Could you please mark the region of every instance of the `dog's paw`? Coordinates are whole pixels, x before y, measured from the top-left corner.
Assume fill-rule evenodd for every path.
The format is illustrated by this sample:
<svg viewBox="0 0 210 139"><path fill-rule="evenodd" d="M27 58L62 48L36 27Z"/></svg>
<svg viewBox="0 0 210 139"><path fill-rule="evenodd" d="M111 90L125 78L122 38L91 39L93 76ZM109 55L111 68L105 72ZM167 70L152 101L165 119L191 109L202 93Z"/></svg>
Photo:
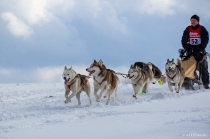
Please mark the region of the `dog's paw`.
<svg viewBox="0 0 210 139"><path fill-rule="evenodd" d="M137 101L137 96L135 95L133 95L133 99L134 97Z"/></svg>
<svg viewBox="0 0 210 139"><path fill-rule="evenodd" d="M78 106L81 106L81 103L78 103Z"/></svg>
<svg viewBox="0 0 210 139"><path fill-rule="evenodd" d="M65 100L64 103L67 104L69 102L71 102L71 100Z"/></svg>

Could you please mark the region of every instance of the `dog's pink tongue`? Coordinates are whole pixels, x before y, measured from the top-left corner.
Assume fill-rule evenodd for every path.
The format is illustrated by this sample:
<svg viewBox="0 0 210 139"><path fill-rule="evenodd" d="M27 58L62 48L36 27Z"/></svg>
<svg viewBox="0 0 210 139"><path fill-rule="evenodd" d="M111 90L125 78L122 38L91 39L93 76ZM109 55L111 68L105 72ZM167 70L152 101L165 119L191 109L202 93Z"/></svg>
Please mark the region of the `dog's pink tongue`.
<svg viewBox="0 0 210 139"><path fill-rule="evenodd" d="M89 76L91 76L93 72L94 71L90 71L89 74Z"/></svg>
<svg viewBox="0 0 210 139"><path fill-rule="evenodd" d="M64 80L66 81L63 83L67 84L68 80Z"/></svg>

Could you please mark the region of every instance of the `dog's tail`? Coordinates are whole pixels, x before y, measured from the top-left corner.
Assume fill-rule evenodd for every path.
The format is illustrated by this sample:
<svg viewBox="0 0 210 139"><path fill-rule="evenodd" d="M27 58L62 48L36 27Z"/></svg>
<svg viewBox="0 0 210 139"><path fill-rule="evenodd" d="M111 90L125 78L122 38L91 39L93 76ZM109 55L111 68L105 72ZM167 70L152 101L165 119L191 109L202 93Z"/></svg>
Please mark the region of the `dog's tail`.
<svg viewBox="0 0 210 139"><path fill-rule="evenodd" d="M153 66L151 62L148 62L147 64L150 70L152 70Z"/></svg>
<svg viewBox="0 0 210 139"><path fill-rule="evenodd" d="M181 67L182 67L182 61L180 57L178 58L177 59L177 65Z"/></svg>

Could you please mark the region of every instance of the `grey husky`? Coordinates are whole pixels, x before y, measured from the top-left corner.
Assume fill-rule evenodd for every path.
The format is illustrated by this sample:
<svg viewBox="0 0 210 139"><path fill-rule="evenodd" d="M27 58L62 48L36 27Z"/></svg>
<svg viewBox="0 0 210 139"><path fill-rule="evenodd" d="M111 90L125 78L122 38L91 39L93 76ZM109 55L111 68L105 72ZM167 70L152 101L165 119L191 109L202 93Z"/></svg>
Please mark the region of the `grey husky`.
<svg viewBox="0 0 210 139"><path fill-rule="evenodd" d="M131 65L129 70L128 73L128 78L131 79L132 86L134 90L134 94L133 96L136 100L137 98L137 96L141 89L142 89L142 94L145 94L148 90L148 86L153 80L154 82L154 75L152 71L152 65L153 64L150 63L146 64L148 67L148 69L144 69L140 68L137 66L135 66Z"/></svg>
<svg viewBox="0 0 210 139"><path fill-rule="evenodd" d="M115 92L115 97L117 97L117 92L116 92L118 87L119 81L119 79L115 72L113 70L107 69L105 65L104 65L102 60L99 60L98 63L95 59L88 69L85 70L88 71L90 76L93 75L94 83L94 94L97 101L100 102L101 99L104 94L105 94L105 98L107 94L108 96L108 97L106 105L108 105L110 101L111 95L112 97L113 92ZM98 90L101 90L100 95L97 94Z"/></svg>
<svg viewBox="0 0 210 139"><path fill-rule="evenodd" d="M164 76L163 74L162 76L162 73L158 67L153 64L154 63L149 62L151 65L152 63L152 70L154 75L154 79L153 84L157 83L155 82L158 81L158 84L162 85L162 83L165 83ZM134 65L134 67L137 66L142 69L148 70L149 69L148 64L147 64L143 62L135 62Z"/></svg>
<svg viewBox="0 0 210 139"><path fill-rule="evenodd" d="M65 92L65 96L66 100L63 102L67 103L72 101L71 100L76 94L76 97L78 101L78 105L81 105L80 96L81 92L84 91L85 91L89 99L89 103L92 104L91 98L90 96L91 94L89 81L87 80L91 77L88 76L77 74L76 73L72 68L68 68L65 66L64 68L63 75L62 75L64 80ZM71 89L72 93L70 96L68 96L70 92Z"/></svg>
<svg viewBox="0 0 210 139"><path fill-rule="evenodd" d="M167 78L168 86L171 92L173 92L173 90L171 86L172 81L173 82L175 83L175 87L176 93L179 93L180 89L181 88L184 81L185 75L184 69L181 66L181 58L178 58L177 60L177 64L174 63L174 59L173 58L171 62L168 58L167 61L167 63L165 65L166 74Z"/></svg>

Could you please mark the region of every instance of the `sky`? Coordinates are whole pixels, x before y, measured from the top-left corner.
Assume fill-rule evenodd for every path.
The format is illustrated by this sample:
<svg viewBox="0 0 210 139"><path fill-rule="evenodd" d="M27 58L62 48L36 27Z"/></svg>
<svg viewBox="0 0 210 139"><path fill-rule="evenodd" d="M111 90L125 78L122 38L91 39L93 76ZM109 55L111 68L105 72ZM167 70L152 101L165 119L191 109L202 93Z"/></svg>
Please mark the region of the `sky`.
<svg viewBox="0 0 210 139"><path fill-rule="evenodd" d="M94 59L98 60L102 59L104 63L108 68L112 68L120 72L127 72L131 64L137 61L152 62L163 71L166 60L178 57L178 49L182 48L181 43L181 38L184 30L190 23L190 18L193 14L197 14L200 18L200 24L204 25L209 32L210 30L210 1L208 0L177 0L116 0L44 0L20 0L16 1L12 0L0 0L0 70L0 83L16 83L55 82L61 82L63 69L65 65L69 67L72 66L78 73L87 74L85 70L93 61ZM210 52L209 44L206 50Z"/></svg>

